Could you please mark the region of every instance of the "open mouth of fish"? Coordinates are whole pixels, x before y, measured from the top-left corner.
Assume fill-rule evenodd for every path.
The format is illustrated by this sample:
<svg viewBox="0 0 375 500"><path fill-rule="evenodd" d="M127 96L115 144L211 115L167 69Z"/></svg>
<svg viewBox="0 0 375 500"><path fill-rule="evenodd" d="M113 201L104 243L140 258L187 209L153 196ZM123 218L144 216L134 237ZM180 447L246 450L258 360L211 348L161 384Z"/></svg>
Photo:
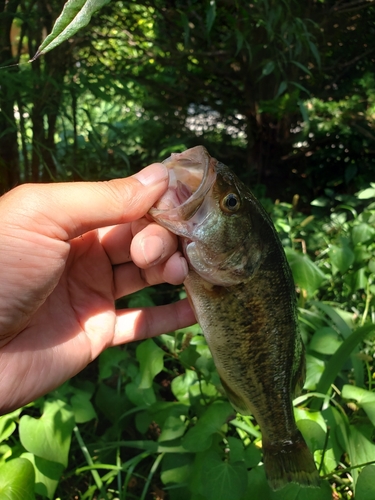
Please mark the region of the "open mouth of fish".
<svg viewBox="0 0 375 500"><path fill-rule="evenodd" d="M173 230L178 235L187 237L191 236L191 229L203 223L210 212L208 198L216 179L216 172L215 167L217 160L211 157L203 146L198 146L179 153L174 153L163 162L169 170L169 185L167 190L150 211L150 215L162 225Z"/></svg>

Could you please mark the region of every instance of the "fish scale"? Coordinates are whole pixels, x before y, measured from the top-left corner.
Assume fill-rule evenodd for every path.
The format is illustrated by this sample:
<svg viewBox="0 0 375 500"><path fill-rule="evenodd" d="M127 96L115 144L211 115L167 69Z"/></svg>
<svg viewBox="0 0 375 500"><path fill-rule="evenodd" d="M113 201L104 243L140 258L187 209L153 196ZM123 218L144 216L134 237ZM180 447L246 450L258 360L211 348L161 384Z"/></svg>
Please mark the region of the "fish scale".
<svg viewBox="0 0 375 500"><path fill-rule="evenodd" d="M297 427L294 417L292 400L296 392L302 387L305 375L304 351L298 328L295 290L292 275L281 244L270 218L253 194L225 165L210 157L206 150L200 146L172 156L165 163L177 180L180 174L192 195L178 205L171 203L175 198L172 186L150 212L154 220L178 235L189 266L189 273L184 283L187 293L210 349L225 391L234 408L242 414L253 414L262 431L263 460L269 484L274 489L279 489L293 481L305 486L319 486L319 476L312 456ZM189 184L189 167L194 168L194 183ZM201 168L201 182L197 186L197 174Z"/></svg>

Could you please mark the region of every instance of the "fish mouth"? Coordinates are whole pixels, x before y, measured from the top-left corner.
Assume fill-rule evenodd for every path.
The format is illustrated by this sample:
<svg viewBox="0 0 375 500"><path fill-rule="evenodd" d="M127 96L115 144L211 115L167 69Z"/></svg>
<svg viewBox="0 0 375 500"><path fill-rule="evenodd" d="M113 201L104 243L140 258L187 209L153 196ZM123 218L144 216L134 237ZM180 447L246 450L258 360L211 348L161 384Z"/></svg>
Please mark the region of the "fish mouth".
<svg viewBox="0 0 375 500"><path fill-rule="evenodd" d="M195 220L194 216L202 205L206 197L216 180L216 168L217 160L211 157L207 151L203 146L198 146L179 153L173 153L170 157L163 161L169 171L169 183L167 191L164 194L149 211L152 218L175 233L181 236L189 236L192 224L195 226L203 222L208 214L205 210L200 214L199 221Z"/></svg>

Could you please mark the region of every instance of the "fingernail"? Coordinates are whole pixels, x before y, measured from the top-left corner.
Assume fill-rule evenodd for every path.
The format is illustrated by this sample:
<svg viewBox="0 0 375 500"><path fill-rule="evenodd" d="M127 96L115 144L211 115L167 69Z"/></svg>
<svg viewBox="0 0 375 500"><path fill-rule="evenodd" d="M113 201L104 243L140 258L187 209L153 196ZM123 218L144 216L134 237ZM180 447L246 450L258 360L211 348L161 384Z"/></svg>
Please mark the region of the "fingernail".
<svg viewBox="0 0 375 500"><path fill-rule="evenodd" d="M162 239L158 236L148 236L143 238L141 242L141 247L144 258L147 264L152 264L156 262L163 256L164 252L164 243Z"/></svg>
<svg viewBox="0 0 375 500"><path fill-rule="evenodd" d="M133 176L138 180L145 186L154 185L166 180L168 177L168 170L164 165L159 163L155 163L145 168Z"/></svg>

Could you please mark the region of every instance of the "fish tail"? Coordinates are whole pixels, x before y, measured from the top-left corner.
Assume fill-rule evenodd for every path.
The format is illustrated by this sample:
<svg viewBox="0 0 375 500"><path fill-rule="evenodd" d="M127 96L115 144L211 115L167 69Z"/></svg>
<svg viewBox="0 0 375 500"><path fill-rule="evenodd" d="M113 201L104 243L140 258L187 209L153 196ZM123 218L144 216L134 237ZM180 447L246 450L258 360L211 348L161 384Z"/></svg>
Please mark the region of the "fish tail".
<svg viewBox="0 0 375 500"><path fill-rule="evenodd" d="M292 481L302 486L315 487L319 487L320 483L319 475L312 455L299 431L298 430L293 440L274 443L269 442L263 438L263 458L265 470L269 485L274 490L280 489Z"/></svg>

